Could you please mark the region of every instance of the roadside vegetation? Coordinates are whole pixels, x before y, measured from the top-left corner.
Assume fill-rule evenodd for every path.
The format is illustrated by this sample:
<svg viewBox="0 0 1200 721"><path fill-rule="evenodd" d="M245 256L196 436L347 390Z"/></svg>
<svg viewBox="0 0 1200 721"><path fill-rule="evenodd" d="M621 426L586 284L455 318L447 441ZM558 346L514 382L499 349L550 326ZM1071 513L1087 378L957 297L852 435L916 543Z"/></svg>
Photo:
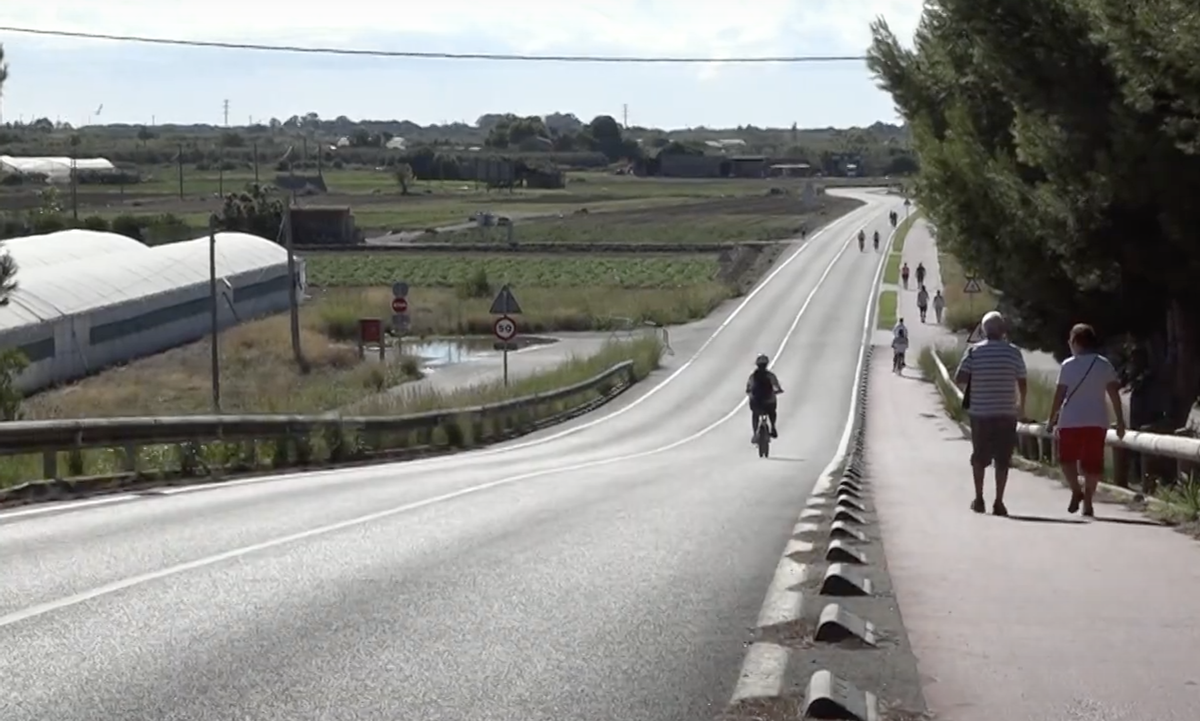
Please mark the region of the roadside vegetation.
<svg viewBox="0 0 1200 721"><path fill-rule="evenodd" d="M1009 319L1012 339L1023 348L1048 351L1059 347L1069 326L1084 321L1097 328L1119 370L1126 371L1135 349L1145 351L1157 406L1150 411L1183 428L1200 393L1200 344L1178 339L1200 337L1200 313L1194 269L1200 264L1195 193L1180 191L1200 185L1200 150L1194 120L1200 113L1200 88L1195 81L1195 58L1200 56L1200 14L1191 0L1162 0L1131 12L1131 4L1113 1L1047 0L1019 5L999 0L932 0L925 8L915 44L900 40L882 19L875 22L867 63L910 126L921 169L915 199L937 229L940 252L956 258L995 292L976 296L974 309L962 294L962 268L943 260L950 328L968 328L994 302Z"/></svg>
<svg viewBox="0 0 1200 721"><path fill-rule="evenodd" d="M881 330L890 330L895 327L897 320L898 292L894 290L885 290L880 293L879 298L877 328Z"/></svg>
<svg viewBox="0 0 1200 721"><path fill-rule="evenodd" d="M368 439L350 435L293 439L291 443L271 441L259 442L251 449L242 444L214 443L179 446L152 446L139 449L138 476L144 479L206 476L217 466L228 472L249 472L363 459L363 451L399 452L427 444L465 449L483 442L476 435L481 429L460 418L424 440L413 434L372 440L370 450L363 445ZM570 386L589 379L622 362L633 361L633 382L643 379L658 366L662 348L658 336L644 336L636 339L610 342L592 356L571 358L554 370L517 378L508 387L499 382L487 382L442 393L425 388L373 394L353 408L356 415L404 415L440 409L466 408L526 396ZM74 477L90 476L113 477L125 475L123 451L114 448L59 453L58 463ZM0 490L43 478L41 456L0 456ZM602 387L575 394L572 398L544 407L539 414L526 420L535 422L585 406L601 398L610 388Z"/></svg>

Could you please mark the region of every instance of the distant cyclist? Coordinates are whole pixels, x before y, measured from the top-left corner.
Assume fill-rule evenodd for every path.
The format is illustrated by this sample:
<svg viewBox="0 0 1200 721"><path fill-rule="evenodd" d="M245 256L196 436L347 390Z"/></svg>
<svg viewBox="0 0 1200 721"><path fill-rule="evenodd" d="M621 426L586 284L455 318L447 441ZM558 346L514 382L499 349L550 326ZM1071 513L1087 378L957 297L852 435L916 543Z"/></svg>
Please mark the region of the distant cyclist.
<svg viewBox="0 0 1200 721"><path fill-rule="evenodd" d="M766 354L760 354L755 361L755 370L751 373L746 385L746 392L749 397L749 404L752 415L752 443L756 442L758 424L760 416L766 415L771 425L771 438L777 438L777 403L776 396L783 391L775 374L768 369L769 359Z"/></svg>
<svg viewBox="0 0 1200 721"><path fill-rule="evenodd" d="M860 229L858 236L858 243L860 248L860 252L864 250L865 242L865 231Z"/></svg>
<svg viewBox="0 0 1200 721"><path fill-rule="evenodd" d="M873 237L873 245L875 250L878 251L879 247L880 239L879 232L875 230Z"/></svg>
<svg viewBox="0 0 1200 721"><path fill-rule="evenodd" d="M918 287L925 285L926 269L923 263L919 263L916 269L916 279Z"/></svg>

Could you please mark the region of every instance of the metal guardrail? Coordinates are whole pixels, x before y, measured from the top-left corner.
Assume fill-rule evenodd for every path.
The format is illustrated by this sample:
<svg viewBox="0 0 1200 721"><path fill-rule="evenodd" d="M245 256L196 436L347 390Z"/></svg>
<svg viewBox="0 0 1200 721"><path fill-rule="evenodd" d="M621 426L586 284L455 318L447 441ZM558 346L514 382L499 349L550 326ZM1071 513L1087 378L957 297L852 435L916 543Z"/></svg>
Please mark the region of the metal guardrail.
<svg viewBox="0 0 1200 721"><path fill-rule="evenodd" d="M734 250L740 247L763 248L794 243L790 238L776 241L761 241L698 243L633 243L611 242L589 243L558 243L536 242L512 245L505 243L415 242L403 242L374 244L370 243L338 245L296 245L296 253L348 254L365 253L380 254L395 253L400 254L459 253L518 254L591 254L604 253L638 255L667 254L707 254Z"/></svg>
<svg viewBox="0 0 1200 721"><path fill-rule="evenodd" d="M323 437L329 446L354 445L362 439L376 439L367 445L378 451L412 445L413 435L418 445L431 446L439 429L445 437L441 444L448 447L464 445L460 436L465 425L475 441L515 435L547 424L544 409L599 390L603 401L628 387L636 380L633 361L624 361L591 378L563 388L491 404L399 416L206 415L171 417L141 417L0 422L0 456L42 454L44 479L60 480L59 455L64 452L78 457L87 449L120 449L124 451L126 473L136 473L141 448L152 446L192 446L210 443L252 444L265 440L287 440L291 446L308 444L314 437ZM560 409L550 415L569 414L595 401L585 401L573 408ZM398 444L387 437L405 436ZM347 458L355 452L342 448Z"/></svg>
<svg viewBox="0 0 1200 721"><path fill-rule="evenodd" d="M1129 464L1129 459L1147 456L1176 461L1174 472L1180 476L1190 477L1200 466L1200 439L1194 438L1128 430L1123 438L1119 438L1113 429L1107 432L1106 445L1114 451L1115 481L1118 486L1127 487ZM1018 433L1022 440L1018 450L1024 458L1044 463L1058 463L1057 437L1042 424L1034 423L1018 423ZM941 359L935 348L931 348L934 361L941 379L961 404L963 392L953 381L952 375Z"/></svg>

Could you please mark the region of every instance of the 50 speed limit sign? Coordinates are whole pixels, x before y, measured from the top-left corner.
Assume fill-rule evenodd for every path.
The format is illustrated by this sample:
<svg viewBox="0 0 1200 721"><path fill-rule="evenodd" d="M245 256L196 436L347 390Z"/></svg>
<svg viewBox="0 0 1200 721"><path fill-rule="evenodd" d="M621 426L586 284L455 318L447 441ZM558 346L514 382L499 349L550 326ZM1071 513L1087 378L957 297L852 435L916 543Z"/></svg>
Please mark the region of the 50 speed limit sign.
<svg viewBox="0 0 1200 721"><path fill-rule="evenodd" d="M495 321L493 326L494 334L500 341L508 341L513 339L517 333L517 327L515 321L511 318L507 316L502 316Z"/></svg>

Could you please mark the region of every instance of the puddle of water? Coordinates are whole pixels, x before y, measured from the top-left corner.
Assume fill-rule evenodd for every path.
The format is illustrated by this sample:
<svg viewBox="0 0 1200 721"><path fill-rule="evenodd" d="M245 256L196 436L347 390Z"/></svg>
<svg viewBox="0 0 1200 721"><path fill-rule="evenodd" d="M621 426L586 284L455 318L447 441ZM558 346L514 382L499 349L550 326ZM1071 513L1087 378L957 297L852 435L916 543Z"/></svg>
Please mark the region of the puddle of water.
<svg viewBox="0 0 1200 721"><path fill-rule="evenodd" d="M490 338L444 338L401 341L400 354L421 358L424 366L431 368L468 362L499 352L502 348L497 340ZM521 337L509 345L511 350L518 350L532 346L553 343L552 339L533 337Z"/></svg>

